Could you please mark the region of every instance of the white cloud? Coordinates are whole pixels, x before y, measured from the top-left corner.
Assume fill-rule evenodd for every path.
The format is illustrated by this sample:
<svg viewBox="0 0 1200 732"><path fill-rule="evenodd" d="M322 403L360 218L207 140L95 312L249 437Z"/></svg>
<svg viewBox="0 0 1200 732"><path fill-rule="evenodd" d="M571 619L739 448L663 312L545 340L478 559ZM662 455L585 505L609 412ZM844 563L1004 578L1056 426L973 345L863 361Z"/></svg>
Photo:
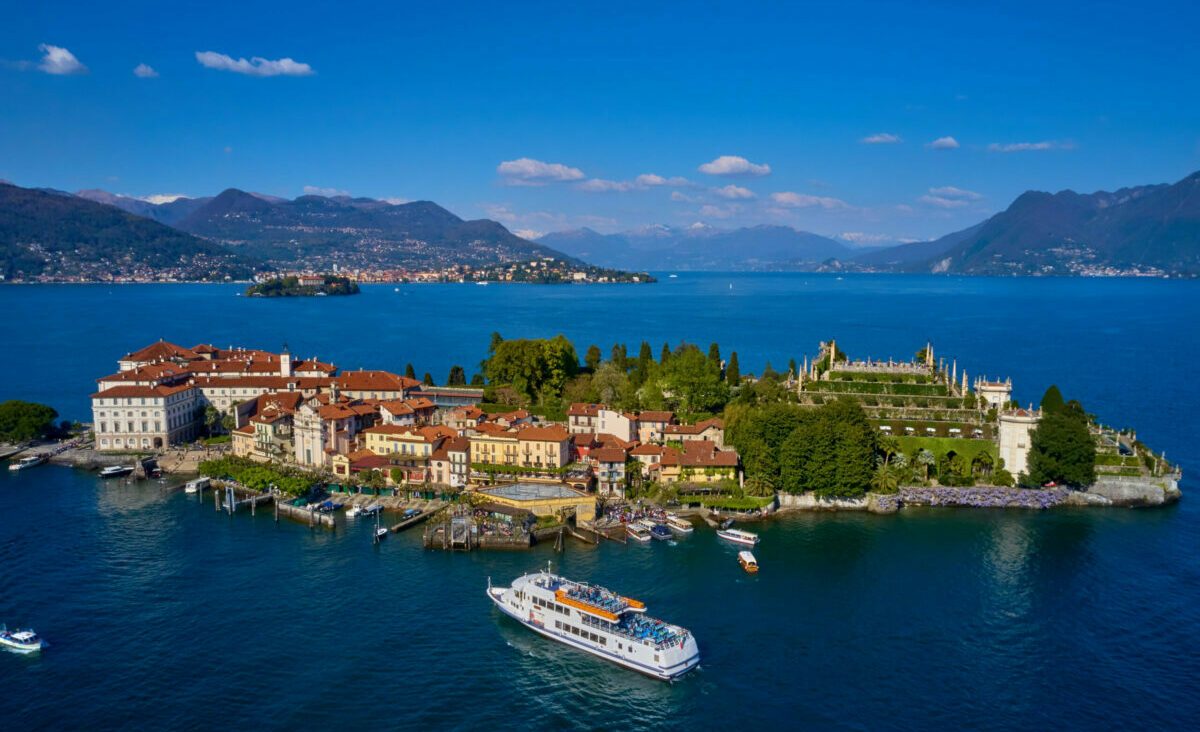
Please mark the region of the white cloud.
<svg viewBox="0 0 1200 732"><path fill-rule="evenodd" d="M350 195L348 191L332 188L326 188L306 185L302 188L304 195L311 195L327 197L346 196Z"/></svg>
<svg viewBox="0 0 1200 732"><path fill-rule="evenodd" d="M850 208L845 202L835 198L814 196L795 192L777 192L770 194L770 198L779 205L792 208L799 208L818 207L828 210Z"/></svg>
<svg viewBox="0 0 1200 732"><path fill-rule="evenodd" d="M535 240L544 235L544 232L531 229L520 229L512 231L512 233L521 238L529 240Z"/></svg>
<svg viewBox="0 0 1200 732"><path fill-rule="evenodd" d="M635 182L640 185L646 187L669 186L690 186L694 184L686 178L682 177L665 177L655 174L643 174L636 177Z"/></svg>
<svg viewBox="0 0 1200 732"><path fill-rule="evenodd" d="M1001 152L1006 153L1010 152L1039 151L1058 149L1074 149L1074 144L1069 142L1063 143L1056 141L1043 141L1039 142L1023 142L1002 144L998 143L992 143L988 146L988 150L992 152Z"/></svg>
<svg viewBox="0 0 1200 732"><path fill-rule="evenodd" d="M928 189L930 194L947 198L955 198L967 200L981 200L984 196L976 192L958 188L953 186L943 186Z"/></svg>
<svg viewBox="0 0 1200 732"><path fill-rule="evenodd" d="M945 136L936 139L925 146L934 150L943 150L956 149L960 147L958 141L954 138L950 136Z"/></svg>
<svg viewBox="0 0 1200 732"><path fill-rule="evenodd" d="M148 196L140 197L138 199L155 205L169 203L179 199L185 199L190 197L183 194L153 194Z"/></svg>
<svg viewBox="0 0 1200 732"><path fill-rule="evenodd" d="M153 78L159 76L158 72L150 66L144 63L141 63L133 69L134 75L140 78Z"/></svg>
<svg viewBox="0 0 1200 732"><path fill-rule="evenodd" d="M723 155L708 163L703 164L698 167L699 171L708 175L725 176L760 177L772 173L768 164L755 164L742 157Z"/></svg>
<svg viewBox="0 0 1200 732"><path fill-rule="evenodd" d="M37 64L37 68L46 73L54 75L86 74L88 70L68 49L47 44L41 44L37 47L43 54L41 61Z"/></svg>
<svg viewBox="0 0 1200 732"><path fill-rule="evenodd" d="M867 245L892 240L891 235L881 234L872 234L860 232L844 232L838 235L843 240L860 245Z"/></svg>
<svg viewBox="0 0 1200 732"><path fill-rule="evenodd" d="M378 200L387 203L391 205L398 205L405 204L411 202L411 200L403 198L395 197L385 197Z"/></svg>
<svg viewBox="0 0 1200 732"><path fill-rule="evenodd" d="M673 191L670 195L670 200L677 202L696 202L701 199L697 196L691 196L680 191Z"/></svg>
<svg viewBox="0 0 1200 732"><path fill-rule="evenodd" d="M946 209L960 208L968 206L970 202L966 200L949 198L931 195L924 195L916 199L920 202L941 208Z"/></svg>
<svg viewBox="0 0 1200 732"><path fill-rule="evenodd" d="M595 193L622 192L627 192L638 187L636 183L629 181L615 181L603 179L593 178L580 183L575 186L578 190Z"/></svg>
<svg viewBox="0 0 1200 732"><path fill-rule="evenodd" d="M706 205L701 208L699 213L701 217L723 219L729 218L736 213L738 209L731 207L725 207L713 205Z"/></svg>
<svg viewBox="0 0 1200 732"><path fill-rule="evenodd" d="M528 186L541 186L551 182L576 181L587 177L581 170L558 163L548 163L529 158L521 158L514 160L501 162L496 171L504 178L507 185Z"/></svg>
<svg viewBox="0 0 1200 732"><path fill-rule="evenodd" d="M860 142L866 144L887 144L902 143L902 138L897 135L886 133L876 133L860 139Z"/></svg>
<svg viewBox="0 0 1200 732"><path fill-rule="evenodd" d="M315 73L309 64L297 62L290 58L271 60L260 57L253 57L248 61L244 58L234 59L228 55L207 51L194 53L197 60L204 67L228 71L256 77L266 77L283 75L292 76L307 76Z"/></svg>
<svg viewBox="0 0 1200 732"><path fill-rule="evenodd" d="M561 214L557 214L544 211L538 211L524 214L513 211L509 202L499 203L483 202L477 204L486 214L488 218L510 225L519 225L526 229L536 223L539 227L562 228L567 225L566 217Z"/></svg>
<svg viewBox="0 0 1200 732"><path fill-rule="evenodd" d="M713 193L723 198L734 200L746 200L756 198L756 194L748 189L731 184L721 188L716 188L712 189Z"/></svg>

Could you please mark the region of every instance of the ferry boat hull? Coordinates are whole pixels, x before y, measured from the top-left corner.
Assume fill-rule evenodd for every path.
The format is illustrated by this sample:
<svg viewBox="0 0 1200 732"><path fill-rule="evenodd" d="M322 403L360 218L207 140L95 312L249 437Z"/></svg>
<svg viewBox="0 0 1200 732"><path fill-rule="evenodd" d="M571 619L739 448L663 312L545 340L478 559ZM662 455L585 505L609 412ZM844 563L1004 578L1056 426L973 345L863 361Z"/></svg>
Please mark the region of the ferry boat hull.
<svg viewBox="0 0 1200 732"><path fill-rule="evenodd" d="M38 652L45 646L45 642L32 631L14 631L0 630L0 647L21 653L31 653Z"/></svg>
<svg viewBox="0 0 1200 732"><path fill-rule="evenodd" d="M754 546L758 543L759 539L756 535L736 530L721 529L717 531L717 535L722 539L742 545L750 546Z"/></svg>
<svg viewBox="0 0 1200 732"><path fill-rule="evenodd" d="M607 661L659 680L669 681L686 673L698 666L700 658L697 644L690 632L686 632L682 641L667 648L654 649L626 641L621 650L597 647L556 627L564 622L561 618L568 617L567 623L579 623L583 613L573 609L565 616L532 607L517 599L515 592L517 584L533 576L525 575L514 582L514 587L488 587L486 593L498 609L512 619L543 636ZM662 658L657 663L651 658Z"/></svg>

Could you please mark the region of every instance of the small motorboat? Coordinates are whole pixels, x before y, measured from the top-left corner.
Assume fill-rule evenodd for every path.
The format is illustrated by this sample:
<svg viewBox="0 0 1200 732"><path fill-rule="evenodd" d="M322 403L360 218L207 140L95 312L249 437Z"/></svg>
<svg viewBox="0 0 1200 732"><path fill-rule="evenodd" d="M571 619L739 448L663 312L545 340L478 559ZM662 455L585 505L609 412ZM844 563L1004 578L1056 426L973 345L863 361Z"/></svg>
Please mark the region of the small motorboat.
<svg viewBox="0 0 1200 732"><path fill-rule="evenodd" d="M134 466L111 466L103 468L99 473L99 477L103 479L108 479L122 477L129 475L135 470Z"/></svg>
<svg viewBox="0 0 1200 732"><path fill-rule="evenodd" d="M649 530L653 539L662 540L670 539L672 536L672 532L666 525L660 524L656 524Z"/></svg>
<svg viewBox="0 0 1200 732"><path fill-rule="evenodd" d="M375 530L375 539L377 542L387 538L389 532L388 528L384 527L377 527Z"/></svg>
<svg viewBox="0 0 1200 732"><path fill-rule="evenodd" d="M689 522L679 517L672 514L668 514L666 520L666 524L669 529L678 533L685 534L691 534L694 530L694 526Z"/></svg>
<svg viewBox="0 0 1200 732"><path fill-rule="evenodd" d="M626 524L626 531L630 538L640 542L648 542L652 540L652 536L649 529L637 523Z"/></svg>
<svg viewBox="0 0 1200 732"><path fill-rule="evenodd" d="M383 508L382 504L376 503L365 507L361 509L362 515L368 516L378 514L382 512Z"/></svg>
<svg viewBox="0 0 1200 732"><path fill-rule="evenodd" d="M203 477L188 482L184 487L185 493L192 494L198 493L210 486L210 479L207 477Z"/></svg>
<svg viewBox="0 0 1200 732"><path fill-rule="evenodd" d="M0 646L22 653L39 652L46 644L32 629L8 631L5 625L0 625Z"/></svg>
<svg viewBox="0 0 1200 732"><path fill-rule="evenodd" d="M414 518L421 515L422 511L416 508L411 508L404 511L401 515L401 520L408 520Z"/></svg>
<svg viewBox="0 0 1200 732"><path fill-rule="evenodd" d="M22 458L18 461L10 464L8 467L9 470L14 471L22 470L35 467L43 464L48 461L48 456L42 453L29 456Z"/></svg>
<svg viewBox="0 0 1200 732"><path fill-rule="evenodd" d="M365 507L360 504L355 504L345 511L346 518L355 518L365 513Z"/></svg>
<svg viewBox="0 0 1200 732"><path fill-rule="evenodd" d="M756 559L750 551L743 550L738 552L738 560L743 569L748 573L755 574L758 572L758 567Z"/></svg>
<svg viewBox="0 0 1200 732"><path fill-rule="evenodd" d="M731 528L729 529L722 529L717 531L717 535L721 538L735 543L752 546L756 545L759 541L759 537L753 533L738 529Z"/></svg>
<svg viewBox="0 0 1200 732"><path fill-rule="evenodd" d="M719 520L718 528L722 529L727 529L731 527L735 520L731 517Z"/></svg>

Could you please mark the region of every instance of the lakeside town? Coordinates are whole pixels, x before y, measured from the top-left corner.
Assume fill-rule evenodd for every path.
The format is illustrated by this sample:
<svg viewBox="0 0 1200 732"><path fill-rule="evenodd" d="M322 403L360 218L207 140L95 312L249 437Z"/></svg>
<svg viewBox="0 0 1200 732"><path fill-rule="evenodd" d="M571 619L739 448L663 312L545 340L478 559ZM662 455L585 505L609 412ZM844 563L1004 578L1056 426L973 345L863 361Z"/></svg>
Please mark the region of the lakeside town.
<svg viewBox="0 0 1200 732"><path fill-rule="evenodd" d="M487 360L468 385L464 368L455 365L443 386L407 367L404 375L382 370L346 370L318 359L243 347L181 346L162 340L118 358L116 372L99 377L91 397L92 424L80 426L52 459L77 466L127 466L138 475L201 473L253 496L274 493L293 508L368 505L449 516L466 509L488 533L527 542L536 529L571 528L624 539L625 524L649 512L754 520L782 511L836 509L891 513L911 504L1043 508L1061 505L1158 505L1179 499L1179 470L1136 439L1136 432L1106 428L1051 386L1039 406L1016 404L1011 380L974 376L927 344L908 360L851 359L832 339L781 373L768 364L759 375L740 373L737 354L665 344L657 361L646 342L635 359L619 344L606 361L594 344L581 360L567 339L507 340L494 333ZM449 543L450 521L428 543Z"/></svg>

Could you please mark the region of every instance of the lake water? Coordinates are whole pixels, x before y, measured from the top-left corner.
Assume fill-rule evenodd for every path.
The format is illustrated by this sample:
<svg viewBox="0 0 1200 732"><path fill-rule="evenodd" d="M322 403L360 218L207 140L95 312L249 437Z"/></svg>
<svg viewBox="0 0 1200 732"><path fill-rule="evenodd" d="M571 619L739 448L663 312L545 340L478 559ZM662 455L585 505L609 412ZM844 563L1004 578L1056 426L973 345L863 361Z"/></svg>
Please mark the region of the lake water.
<svg viewBox="0 0 1200 732"><path fill-rule="evenodd" d="M1051 382L1110 424L1137 426L1139 437L1184 466L1184 501L1166 509L1032 512L909 508L897 516L804 515L763 525L758 577L742 574L734 550L703 529L673 545L568 544L566 552L448 554L421 550L419 531L396 535L374 548L366 524L324 532L265 515L228 517L164 484L120 485L57 466L0 475L6 520L0 523L0 621L36 627L54 645L37 658L0 653L0 728L294 728L299 726L574 729L773 727L846 728L1185 728L1200 717L1200 531L1187 477L1200 465L1194 445L1200 283L1174 281L959 279L946 277L684 274L649 287L371 286L352 299L259 300L235 297L238 285L0 287L3 397L48 402L67 417L86 418L93 379L114 370L117 357L154 339L278 348L285 340L299 356L318 355L343 367L415 368L443 378L451 364L476 365L494 329L511 338L567 334L578 346L649 342L720 342L724 354L737 349L743 373L813 353L817 341L834 336L852 356L907 357L927 340L971 374L1013 378L1017 399L1034 402ZM672 684L651 681L541 639L497 614L482 593L489 576L500 584L551 559L563 574L606 584L647 602L652 613L691 628L701 644L702 667Z"/></svg>

